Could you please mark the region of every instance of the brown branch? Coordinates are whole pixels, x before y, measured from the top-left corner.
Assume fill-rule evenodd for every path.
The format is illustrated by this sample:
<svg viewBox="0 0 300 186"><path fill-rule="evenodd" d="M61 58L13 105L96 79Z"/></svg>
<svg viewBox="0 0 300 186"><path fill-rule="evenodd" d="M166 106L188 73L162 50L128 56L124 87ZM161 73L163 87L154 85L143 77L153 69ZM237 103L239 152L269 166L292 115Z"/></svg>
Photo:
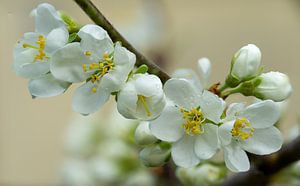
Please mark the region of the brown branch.
<svg viewBox="0 0 300 186"><path fill-rule="evenodd" d="M149 68L149 73L151 73L157 75L161 80L163 82L167 81L171 77L166 73L159 67L153 62L145 57L130 44L113 26L97 8L90 0L74 0L81 8L94 22L96 24L100 26L106 30L114 42L120 41L124 47L125 47L136 55L137 60L136 65L139 66L143 64L146 64Z"/></svg>
<svg viewBox="0 0 300 186"><path fill-rule="evenodd" d="M230 177L222 183L222 186L254 186L252 185L259 186L263 186L269 183L271 176L277 173L283 169L296 161L300 160L300 136L288 144L283 146L281 150L271 155L265 156L257 156L251 168L248 172L243 173L239 173Z"/></svg>

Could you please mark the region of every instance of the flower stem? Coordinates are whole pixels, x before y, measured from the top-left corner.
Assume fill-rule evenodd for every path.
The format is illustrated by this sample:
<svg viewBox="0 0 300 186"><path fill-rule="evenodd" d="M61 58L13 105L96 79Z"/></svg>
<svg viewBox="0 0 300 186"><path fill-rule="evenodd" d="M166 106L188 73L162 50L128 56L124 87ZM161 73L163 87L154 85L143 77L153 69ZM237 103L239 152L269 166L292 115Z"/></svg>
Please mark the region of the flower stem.
<svg viewBox="0 0 300 186"><path fill-rule="evenodd" d="M74 0L81 8L95 23L96 24L100 26L106 30L114 42L121 41L122 45L135 54L137 59L136 66L141 66L139 65L146 64L149 68L149 73L157 75L161 80L163 83L170 79L170 76L159 67L152 61L148 59L144 56L138 51L120 34L106 18L97 8L90 0Z"/></svg>

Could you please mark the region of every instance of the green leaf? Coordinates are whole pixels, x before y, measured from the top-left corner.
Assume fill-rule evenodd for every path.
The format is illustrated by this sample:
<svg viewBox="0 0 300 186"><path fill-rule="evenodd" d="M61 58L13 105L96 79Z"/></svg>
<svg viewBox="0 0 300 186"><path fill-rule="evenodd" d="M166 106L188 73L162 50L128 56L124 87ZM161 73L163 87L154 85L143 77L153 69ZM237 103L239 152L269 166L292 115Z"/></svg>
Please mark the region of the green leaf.
<svg viewBox="0 0 300 186"><path fill-rule="evenodd" d="M69 42L70 43L76 40L77 37L77 33L73 33L69 35L68 43Z"/></svg>
<svg viewBox="0 0 300 186"><path fill-rule="evenodd" d="M136 69L135 74L143 74L147 72L148 70L148 66L144 64L140 66Z"/></svg>

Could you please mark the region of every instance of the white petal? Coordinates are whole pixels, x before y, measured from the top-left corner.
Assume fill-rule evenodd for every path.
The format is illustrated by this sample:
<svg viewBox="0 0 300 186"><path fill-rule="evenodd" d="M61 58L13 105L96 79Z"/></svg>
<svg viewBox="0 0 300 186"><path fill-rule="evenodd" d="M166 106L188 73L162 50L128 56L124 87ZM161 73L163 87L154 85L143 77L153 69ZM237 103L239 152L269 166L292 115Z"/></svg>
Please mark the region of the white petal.
<svg viewBox="0 0 300 186"><path fill-rule="evenodd" d="M42 3L44 4L40 4L36 9L35 17L36 31L37 32L46 35L52 31L53 29L61 27L64 28L66 28L66 26L63 21L60 17L55 9L52 5L46 3Z"/></svg>
<svg viewBox="0 0 300 186"><path fill-rule="evenodd" d="M134 113L136 112L137 104L138 99L135 87L133 83L128 82L125 85L122 89L118 94L117 99L118 97L117 104L117 108L120 114L129 119L133 119L135 118L133 114Z"/></svg>
<svg viewBox="0 0 300 186"><path fill-rule="evenodd" d="M158 118L150 122L150 127L151 133L159 139L164 140L162 141L174 142L178 140L182 137L184 133L184 129L182 127L183 119L181 114L178 108L168 103L161 114Z"/></svg>
<svg viewBox="0 0 300 186"><path fill-rule="evenodd" d="M37 51L33 49L21 49L22 46L17 45L14 51L14 62L13 66L14 70L18 76L21 76L27 78L37 78L46 73L49 72L49 62L42 62L38 61L34 62L35 55L37 54Z"/></svg>
<svg viewBox="0 0 300 186"><path fill-rule="evenodd" d="M59 79L70 82L81 82L87 79L90 75L89 73L85 73L82 66L83 64L87 64L91 63L85 55L81 48L79 42L74 42L76 43L71 43L58 50L53 54L52 59L50 64L50 68L52 75L58 79Z"/></svg>
<svg viewBox="0 0 300 186"><path fill-rule="evenodd" d="M201 81L205 87L208 85L211 73L211 63L209 59L207 58L202 58L198 60L198 69L200 73L201 79L203 81Z"/></svg>
<svg viewBox="0 0 300 186"><path fill-rule="evenodd" d="M200 96L201 92L193 85L188 81L189 80L172 78L165 83L164 88L164 89L166 96L178 106L180 107L184 107L185 109L190 110L191 108L198 107L199 105Z"/></svg>
<svg viewBox="0 0 300 186"><path fill-rule="evenodd" d="M248 158L246 152L239 147L237 143L231 143L231 144L225 147L224 148L224 157L227 168L234 172L243 172L248 171L250 167L250 163Z"/></svg>
<svg viewBox="0 0 300 186"><path fill-rule="evenodd" d="M267 101L262 101L251 105L246 108L245 110L240 113L240 116L247 118L251 124L252 127L257 128L266 128L271 126L275 124L278 120L280 116L280 111L279 109L274 102L270 100L265 100Z"/></svg>
<svg viewBox="0 0 300 186"><path fill-rule="evenodd" d="M225 106L225 102L220 98L216 95L208 91L204 90L202 96L200 100L200 107L205 117L212 121L216 123L219 123L221 119L220 118L224 110Z"/></svg>
<svg viewBox="0 0 300 186"><path fill-rule="evenodd" d="M203 89L203 87L200 81L200 80L195 72L191 69L179 69L175 71L172 76L174 78L181 78L191 81L193 85L194 84L201 92Z"/></svg>
<svg viewBox="0 0 300 186"><path fill-rule="evenodd" d="M235 120L230 120L232 121L228 121L222 124L218 129L218 133L221 145L225 146L230 144L232 139L232 136L231 131L235 122Z"/></svg>
<svg viewBox="0 0 300 186"><path fill-rule="evenodd" d="M210 124L206 124L202 127L204 128L204 133L199 135L200 136L196 136L195 147L195 152L199 159L208 159L212 157L216 152L218 148L218 137L217 132L218 128L216 125Z"/></svg>
<svg viewBox="0 0 300 186"><path fill-rule="evenodd" d="M94 112L98 110L102 105L108 101L110 94L110 93L98 87L96 93L92 93L92 88L96 86L92 82L88 82L76 89L76 90L73 97L72 103L72 107L75 112L78 112L82 114L89 114Z"/></svg>
<svg viewBox="0 0 300 186"><path fill-rule="evenodd" d="M59 95L65 92L66 90L70 85L70 83L55 79L52 75L52 74L49 73L37 79L34 79L30 80L28 87L30 94L35 97L50 97Z"/></svg>
<svg viewBox="0 0 300 186"><path fill-rule="evenodd" d="M243 141L241 141L242 148L247 151L251 153L259 155L263 155L270 154L277 151L281 148L283 141L280 131L276 128L274 127L270 127L268 128L260 129L256 129L253 134L254 135L247 140Z"/></svg>
<svg viewBox="0 0 300 186"><path fill-rule="evenodd" d="M153 96L157 94L161 94L162 92L162 83L160 79L156 76L151 74L137 74L133 76L133 79L137 92L138 95L143 95L147 97Z"/></svg>
<svg viewBox="0 0 300 186"><path fill-rule="evenodd" d="M47 35L46 43L46 47L45 50L49 53L51 53L60 48L66 45L68 41L69 35L69 34L66 28L57 28L53 30Z"/></svg>
<svg viewBox="0 0 300 186"><path fill-rule="evenodd" d="M243 103L233 103L231 104L230 104L226 111L226 116L225 121L230 121L235 119L237 115L239 115L240 112L245 108L245 104Z"/></svg>
<svg viewBox="0 0 300 186"><path fill-rule="evenodd" d="M177 142L173 144L171 152L173 160L175 164L181 167L187 168L192 167L200 163L200 159L196 156L194 149L195 139L194 137L184 135L186 136L183 137Z"/></svg>
<svg viewBox="0 0 300 186"><path fill-rule="evenodd" d="M106 31L101 27L97 25L88 24L83 27L79 30L78 35L81 39L81 47L85 50L90 51L96 55L100 58L102 58L103 54L106 53L110 54L114 51L113 43L110 38Z"/></svg>
<svg viewBox="0 0 300 186"><path fill-rule="evenodd" d="M116 92L120 90L125 83L128 77L128 75L130 71L128 68L121 66L115 66L113 70L106 74L101 78L100 86L107 90L108 91L112 92Z"/></svg>
<svg viewBox="0 0 300 186"><path fill-rule="evenodd" d="M128 65L132 67L133 69L136 59L136 58L135 54L131 52L124 47L123 48L119 42L118 41L115 45L114 56L114 63L117 65L124 65L128 66Z"/></svg>

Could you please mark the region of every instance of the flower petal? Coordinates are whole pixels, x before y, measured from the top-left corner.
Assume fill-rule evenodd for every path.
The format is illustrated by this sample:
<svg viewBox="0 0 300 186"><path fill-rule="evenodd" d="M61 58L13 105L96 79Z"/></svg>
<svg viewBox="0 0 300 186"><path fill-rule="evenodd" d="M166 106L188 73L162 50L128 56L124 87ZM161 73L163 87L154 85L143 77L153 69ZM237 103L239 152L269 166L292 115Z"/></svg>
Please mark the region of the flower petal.
<svg viewBox="0 0 300 186"><path fill-rule="evenodd" d="M23 47L18 44L14 50L14 59L13 68L17 75L22 77L29 78L37 78L48 72L49 72L49 64L47 61L41 62L40 61L34 62L35 55L37 54L37 51L33 49L29 48L30 49L22 49Z"/></svg>
<svg viewBox="0 0 300 186"><path fill-rule="evenodd" d="M110 94L110 93L98 87L96 92L94 93L92 92L92 88L96 86L92 82L88 82L76 89L76 90L73 97L72 103L72 107L75 112L78 112L85 115L88 114L92 113L98 110L102 105L108 101Z"/></svg>
<svg viewBox="0 0 300 186"><path fill-rule="evenodd" d="M230 120L232 121L228 121L222 124L218 129L218 134L220 141L221 145L225 146L230 144L232 139L232 136L231 131L235 122L235 120Z"/></svg>
<svg viewBox="0 0 300 186"><path fill-rule="evenodd" d="M242 148L247 151L251 153L259 155L263 155L270 154L279 150L281 147L283 143L282 135L278 129L274 127L270 127L268 128L260 129L256 129L253 134L254 135L247 140L243 141L241 141Z"/></svg>
<svg viewBox="0 0 300 186"><path fill-rule="evenodd" d="M75 83L77 82L81 82L87 79L91 74L87 73L84 72L82 65L91 63L85 55L81 48L79 42L74 42L76 43L70 43L63 47L58 50L53 54L51 63L50 64L50 68L51 72L55 78L66 81Z"/></svg>
<svg viewBox="0 0 300 186"><path fill-rule="evenodd" d="M255 128L266 128L271 126L275 124L278 120L280 116L280 111L278 107L274 102L270 100L265 100L267 101L263 101L256 103L255 103L249 106L243 111L241 112L239 116L241 116L247 118L251 124L252 127Z"/></svg>
<svg viewBox="0 0 300 186"><path fill-rule="evenodd" d="M49 53L51 53L60 48L66 45L68 41L69 35L68 30L65 28L57 28L53 30L47 35L46 43L46 47L45 50Z"/></svg>
<svg viewBox="0 0 300 186"><path fill-rule="evenodd" d="M163 92L162 87L162 83L160 79L156 76L151 74L137 74L132 77L133 81L134 81L137 92L138 95L142 95L148 97L154 96Z"/></svg>
<svg viewBox="0 0 300 186"><path fill-rule="evenodd" d="M190 108L198 107L199 105L200 95L201 93L191 82L187 81L189 80L172 78L165 83L164 88L165 93L167 97L168 98L176 104L174 105L180 106L178 107L183 107L188 110L192 109Z"/></svg>
<svg viewBox="0 0 300 186"><path fill-rule="evenodd" d="M201 81L205 88L208 84L208 82L210 78L211 74L211 63L209 59L207 58L200 58L198 61L198 69L200 73Z"/></svg>
<svg viewBox="0 0 300 186"><path fill-rule="evenodd" d="M245 108L245 104L243 103L233 103L231 104L230 104L226 111L226 116L225 121L229 121L234 120L239 113Z"/></svg>
<svg viewBox="0 0 300 186"><path fill-rule="evenodd" d="M35 18L36 32L46 35L52 31L52 30L60 27L65 28L66 28L66 26L63 21L58 14L55 8L51 5L47 3L43 3L43 4L38 5L34 14Z"/></svg>
<svg viewBox="0 0 300 186"><path fill-rule="evenodd" d="M243 172L248 171L250 167L250 163L247 155L245 151L240 148L236 142L234 142L229 145L224 147L224 157L227 168L234 172Z"/></svg>
<svg viewBox="0 0 300 186"><path fill-rule="evenodd" d="M118 94L117 99L118 97L117 104L117 108L120 114L129 119L135 119L135 117L131 114L136 112L137 104L138 99L135 87L133 83L131 82L127 82L120 92Z"/></svg>
<svg viewBox="0 0 300 186"><path fill-rule="evenodd" d="M56 96L61 94L65 92L66 90L70 85L70 83L64 81L58 80L53 77L51 73L49 73L37 79L34 79L30 80L28 87L30 94L34 97L44 97L42 98Z"/></svg>
<svg viewBox="0 0 300 186"><path fill-rule="evenodd" d="M196 136L195 147L195 152L199 159L208 159L212 157L216 152L218 148L218 137L217 132L218 128L216 125L210 124L208 123L203 126L204 130L204 133L198 136Z"/></svg>
<svg viewBox="0 0 300 186"><path fill-rule="evenodd" d="M173 160L175 164L181 167L187 168L192 167L200 163L200 160L196 155L194 150L195 138L190 136L185 135L177 142L173 144L171 152Z"/></svg>
<svg viewBox="0 0 300 186"><path fill-rule="evenodd" d="M203 87L200 81L200 80L195 72L191 69L179 69L175 71L172 76L174 78L181 78L191 81L193 85L194 84L198 89L199 87L199 91L202 91L203 89Z"/></svg>
<svg viewBox="0 0 300 186"><path fill-rule="evenodd" d="M110 54L114 51L113 43L110 38L106 31L101 27L97 25L89 24L84 26L79 30L78 35L81 39L81 47L85 50L90 51L100 58L102 58L103 54L106 53Z"/></svg>
<svg viewBox="0 0 300 186"><path fill-rule="evenodd" d="M183 121L184 121L178 108L173 105L169 104L168 102L160 116L156 119L150 122L150 127L151 133L159 139L164 141L173 142L177 141L178 140L183 136L184 132L182 125Z"/></svg>
<svg viewBox="0 0 300 186"><path fill-rule="evenodd" d="M129 66L133 68L136 61L136 57L134 53L131 52L124 47L121 46L120 42L118 42L115 44L114 57L114 63L117 65L124 65Z"/></svg>
<svg viewBox="0 0 300 186"><path fill-rule="evenodd" d="M225 102L220 98L216 95L208 91L204 90L202 96L200 100L200 107L205 117L212 121L216 123L219 123L221 119L220 118L224 110L225 106Z"/></svg>

